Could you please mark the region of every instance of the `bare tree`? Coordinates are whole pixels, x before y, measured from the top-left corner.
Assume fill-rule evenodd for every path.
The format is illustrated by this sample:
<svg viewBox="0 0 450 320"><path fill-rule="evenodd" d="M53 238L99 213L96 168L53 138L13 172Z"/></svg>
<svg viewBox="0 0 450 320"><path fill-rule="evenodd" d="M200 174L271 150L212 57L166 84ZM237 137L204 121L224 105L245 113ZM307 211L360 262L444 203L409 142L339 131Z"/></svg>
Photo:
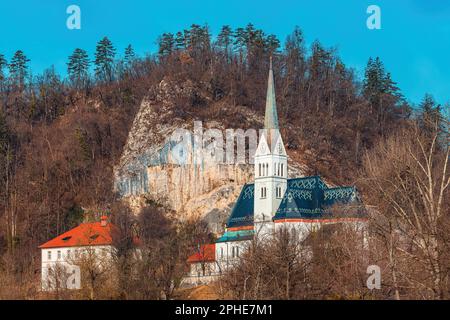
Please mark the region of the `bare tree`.
<svg viewBox="0 0 450 320"><path fill-rule="evenodd" d="M438 144L438 132L429 140L415 127L403 131L379 144L365 157L364 164L366 177L365 181L367 200L370 204L374 205L386 222L382 227L378 223L378 231L384 236L393 270L397 269L394 256L402 255L409 263L403 263L403 270L398 270L391 274L395 279L400 272L408 285L408 289L414 289L422 298L443 299L448 296L448 261L448 244L450 195L449 191L450 177L448 170L449 148L447 143ZM398 299L399 293L395 292Z"/></svg>

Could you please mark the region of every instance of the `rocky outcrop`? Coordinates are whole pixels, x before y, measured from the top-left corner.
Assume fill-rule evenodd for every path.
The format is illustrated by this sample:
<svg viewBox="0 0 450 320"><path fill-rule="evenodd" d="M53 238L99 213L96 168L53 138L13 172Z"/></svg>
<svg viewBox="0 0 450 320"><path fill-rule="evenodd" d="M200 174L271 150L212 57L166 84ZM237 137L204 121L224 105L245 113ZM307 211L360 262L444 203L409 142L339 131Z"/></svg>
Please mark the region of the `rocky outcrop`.
<svg viewBox="0 0 450 320"><path fill-rule="evenodd" d="M245 183L253 181L253 166L247 162L246 164L222 164L199 161L187 163L174 163L172 157L174 150L174 145L170 137L175 130L180 128L192 131L194 118L188 120L184 117L179 116L177 101L189 99L200 99L209 103L213 103L201 90L189 81L179 84L175 81L163 80L158 87L150 91L149 98L144 99L131 129L119 164L115 169L115 179L117 191L122 197L137 213L147 200L157 201L178 212L181 219L195 216L199 216L206 220L214 231L220 232L233 204L239 195L241 188ZM253 125L257 123L260 128L263 124L263 118L245 107L241 107L242 119ZM203 124L203 128L216 128L220 130L224 130L219 114L216 119L210 119ZM291 175L300 176L303 169L290 163Z"/></svg>

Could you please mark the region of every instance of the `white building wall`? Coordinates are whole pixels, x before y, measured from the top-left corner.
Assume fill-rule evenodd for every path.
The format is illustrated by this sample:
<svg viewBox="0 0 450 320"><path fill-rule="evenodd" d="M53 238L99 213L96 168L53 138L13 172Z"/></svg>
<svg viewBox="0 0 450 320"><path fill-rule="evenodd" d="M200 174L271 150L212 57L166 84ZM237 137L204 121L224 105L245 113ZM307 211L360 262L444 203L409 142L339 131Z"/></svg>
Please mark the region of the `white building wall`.
<svg viewBox="0 0 450 320"><path fill-rule="evenodd" d="M65 284L60 284L63 288L70 289L81 289L81 283L73 276L78 272L76 262L80 255L88 253L93 254L107 261L112 259L114 250L113 246L107 245L102 246L88 246L72 247L50 248L41 249L41 287L43 291L53 291L56 285L55 280L55 272L59 272L58 277L64 278L67 277L67 280Z"/></svg>

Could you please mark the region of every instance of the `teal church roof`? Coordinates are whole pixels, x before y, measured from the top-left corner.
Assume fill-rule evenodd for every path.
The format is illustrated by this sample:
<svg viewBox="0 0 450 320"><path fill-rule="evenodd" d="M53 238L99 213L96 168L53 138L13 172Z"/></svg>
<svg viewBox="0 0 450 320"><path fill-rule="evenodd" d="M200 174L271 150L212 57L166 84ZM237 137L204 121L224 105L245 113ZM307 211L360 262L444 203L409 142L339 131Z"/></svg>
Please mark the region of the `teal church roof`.
<svg viewBox="0 0 450 320"><path fill-rule="evenodd" d="M218 243L222 242L241 241L249 240L253 239L254 231L252 230L240 230L238 231L228 231L223 234L216 242Z"/></svg>
<svg viewBox="0 0 450 320"><path fill-rule="evenodd" d="M337 204L348 204L361 205L358 193L355 187L345 187L329 188L319 176L292 179L288 179L287 189L273 220L294 219L314 219L329 218L333 216L330 207ZM227 228L235 228L240 227L253 226L254 196L254 184L248 184L244 186L238 199L232 210L230 217L227 223ZM361 217L365 214L359 208L356 214Z"/></svg>

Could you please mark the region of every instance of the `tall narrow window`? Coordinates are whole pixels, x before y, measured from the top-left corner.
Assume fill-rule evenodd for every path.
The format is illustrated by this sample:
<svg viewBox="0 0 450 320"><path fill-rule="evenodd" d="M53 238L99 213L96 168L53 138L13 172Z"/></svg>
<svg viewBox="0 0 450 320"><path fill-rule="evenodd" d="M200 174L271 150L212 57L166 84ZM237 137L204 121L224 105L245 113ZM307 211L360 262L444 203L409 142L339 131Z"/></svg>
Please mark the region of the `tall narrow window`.
<svg viewBox="0 0 450 320"><path fill-rule="evenodd" d="M224 255L224 251L222 247L221 249L221 257L222 259Z"/></svg>
<svg viewBox="0 0 450 320"><path fill-rule="evenodd" d="M48 251L47 254L47 260L51 261L52 257L51 256L51 251Z"/></svg>
<svg viewBox="0 0 450 320"><path fill-rule="evenodd" d="M284 164L281 164L281 176L284 177Z"/></svg>
<svg viewBox="0 0 450 320"><path fill-rule="evenodd" d="M259 165L259 177L260 177L262 173L261 170L261 162Z"/></svg>
<svg viewBox="0 0 450 320"><path fill-rule="evenodd" d="M58 260L61 259L61 251L58 250L57 253L57 258Z"/></svg>

